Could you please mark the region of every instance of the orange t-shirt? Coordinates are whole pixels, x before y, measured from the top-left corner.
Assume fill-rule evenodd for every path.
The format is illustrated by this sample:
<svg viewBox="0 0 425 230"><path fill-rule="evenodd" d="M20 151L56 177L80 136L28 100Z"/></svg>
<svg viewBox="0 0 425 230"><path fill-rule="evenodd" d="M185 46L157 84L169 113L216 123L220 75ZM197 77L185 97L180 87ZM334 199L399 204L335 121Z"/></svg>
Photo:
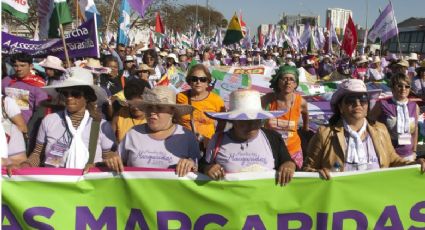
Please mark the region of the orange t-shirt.
<svg viewBox="0 0 425 230"><path fill-rule="evenodd" d="M298 122L300 118L301 114L301 107L302 97L298 94L294 94L294 101L292 105L287 112L280 117L267 120L265 127L276 131L281 134L287 146L288 151L291 155L296 153L302 150L301 147L301 141L300 137L297 132L298 126ZM269 105L267 109L271 111L278 110L277 105L277 101L273 100Z"/></svg>
<svg viewBox="0 0 425 230"><path fill-rule="evenodd" d="M129 111L128 107L124 107L119 110L118 115L117 126L116 135L119 142L124 138L126 133L134 126L146 123L146 119L135 119L131 117Z"/></svg>
<svg viewBox="0 0 425 230"><path fill-rule="evenodd" d="M210 118L206 116L204 112L221 112L225 111L224 100L223 102L222 98L214 93L210 92L208 96L205 99L197 101L192 100L190 104L194 107L193 118L194 124L196 132L210 139L215 132L215 120ZM190 91L186 91L178 94L176 100L177 104L189 104L188 96ZM190 119L190 115L184 115L181 120L181 125L191 130Z"/></svg>

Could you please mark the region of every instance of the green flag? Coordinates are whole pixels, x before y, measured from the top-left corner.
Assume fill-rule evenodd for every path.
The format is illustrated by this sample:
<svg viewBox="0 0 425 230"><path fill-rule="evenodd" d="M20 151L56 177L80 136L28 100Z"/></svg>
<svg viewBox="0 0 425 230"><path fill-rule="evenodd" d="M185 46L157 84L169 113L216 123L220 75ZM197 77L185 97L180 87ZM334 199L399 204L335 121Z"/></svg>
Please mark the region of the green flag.
<svg viewBox="0 0 425 230"><path fill-rule="evenodd" d="M72 18L71 13L66 0L54 0L54 8L50 19L49 34L49 38L55 38L60 37L59 30L58 32L59 24L67 24L72 22Z"/></svg>
<svg viewBox="0 0 425 230"><path fill-rule="evenodd" d="M2 0L2 10L21 20L27 20L29 7L28 1L24 1L6 0Z"/></svg>
<svg viewBox="0 0 425 230"><path fill-rule="evenodd" d="M235 14L230 21L224 38L223 40L223 44L226 45L237 43L243 38L243 35L240 23L240 21L238 17L235 12Z"/></svg>

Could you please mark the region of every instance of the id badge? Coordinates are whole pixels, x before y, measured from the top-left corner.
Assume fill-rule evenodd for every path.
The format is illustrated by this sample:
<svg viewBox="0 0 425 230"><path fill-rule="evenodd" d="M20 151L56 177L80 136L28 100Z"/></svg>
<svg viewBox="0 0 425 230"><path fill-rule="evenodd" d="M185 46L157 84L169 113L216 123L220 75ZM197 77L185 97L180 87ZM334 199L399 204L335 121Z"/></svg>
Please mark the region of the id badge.
<svg viewBox="0 0 425 230"><path fill-rule="evenodd" d="M45 164L48 165L55 167L62 167L65 163L68 153L68 147L67 145L63 143L58 142L54 144L53 144L46 156Z"/></svg>
<svg viewBox="0 0 425 230"><path fill-rule="evenodd" d="M398 144L401 145L410 145L411 143L411 134L409 133L402 133L404 134L399 134L398 137Z"/></svg>

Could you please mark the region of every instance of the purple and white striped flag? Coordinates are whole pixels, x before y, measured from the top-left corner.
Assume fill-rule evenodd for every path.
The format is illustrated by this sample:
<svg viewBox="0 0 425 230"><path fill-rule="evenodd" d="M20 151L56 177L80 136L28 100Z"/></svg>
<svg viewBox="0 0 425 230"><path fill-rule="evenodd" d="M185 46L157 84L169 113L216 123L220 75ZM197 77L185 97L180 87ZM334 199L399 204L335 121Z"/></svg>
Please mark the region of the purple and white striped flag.
<svg viewBox="0 0 425 230"><path fill-rule="evenodd" d="M396 21L394 13L391 2L390 2L384 10L377 19L369 32L368 39L372 41L373 43L379 37L382 42L384 43L391 38L397 35L398 33L397 21Z"/></svg>

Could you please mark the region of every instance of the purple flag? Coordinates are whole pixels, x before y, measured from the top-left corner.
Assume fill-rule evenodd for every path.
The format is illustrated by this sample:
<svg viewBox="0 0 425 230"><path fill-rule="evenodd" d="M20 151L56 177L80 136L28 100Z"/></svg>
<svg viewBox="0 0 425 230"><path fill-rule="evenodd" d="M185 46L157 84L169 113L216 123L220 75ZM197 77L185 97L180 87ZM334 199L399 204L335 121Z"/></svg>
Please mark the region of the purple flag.
<svg viewBox="0 0 425 230"><path fill-rule="evenodd" d="M384 43L391 38L397 35L398 33L398 29L397 24L392 6L390 2L375 22L372 28L369 32L368 39L372 41L373 43L379 37L382 42Z"/></svg>
<svg viewBox="0 0 425 230"><path fill-rule="evenodd" d="M62 40L60 39L51 39L44 41L34 41L2 32L2 54L12 54L21 52L25 52L34 57L45 57L48 55L52 55L62 59L66 58L65 57ZM81 26L65 35L67 48L70 58L83 57L99 57L99 50L97 30L95 19L95 17L80 25Z"/></svg>
<svg viewBox="0 0 425 230"><path fill-rule="evenodd" d="M153 0L128 0L128 2L133 10L137 12L143 19L145 15L145 13L147 8L152 4Z"/></svg>

